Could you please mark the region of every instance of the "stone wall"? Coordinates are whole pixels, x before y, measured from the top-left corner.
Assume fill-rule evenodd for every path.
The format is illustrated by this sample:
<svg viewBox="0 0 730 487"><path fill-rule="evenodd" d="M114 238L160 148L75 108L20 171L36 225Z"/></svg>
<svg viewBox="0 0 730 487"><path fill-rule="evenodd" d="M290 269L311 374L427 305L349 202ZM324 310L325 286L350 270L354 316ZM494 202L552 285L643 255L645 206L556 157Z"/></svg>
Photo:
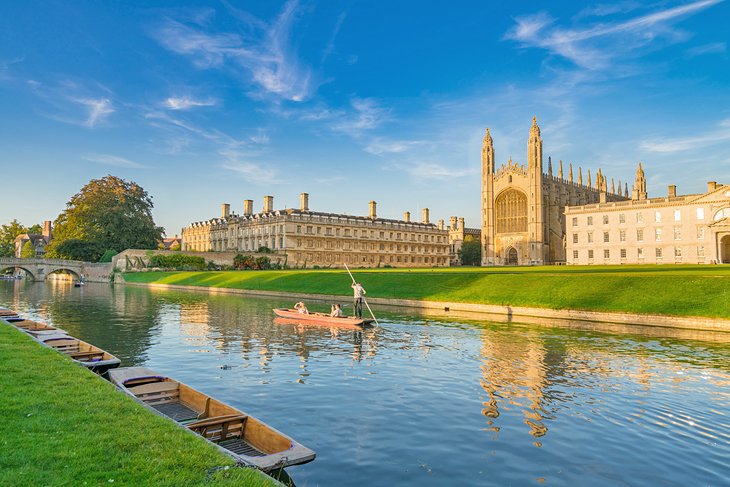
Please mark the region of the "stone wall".
<svg viewBox="0 0 730 487"><path fill-rule="evenodd" d="M283 254L269 253L225 252L206 252L184 251L142 250L129 249L122 252L113 257L112 262L114 270L124 271L139 270L146 268L152 255L167 255L182 254L192 256L196 256L204 258L206 262L212 262L217 265L232 266L234 257L239 253L256 257L268 257L272 263L279 263L283 265L287 257Z"/></svg>

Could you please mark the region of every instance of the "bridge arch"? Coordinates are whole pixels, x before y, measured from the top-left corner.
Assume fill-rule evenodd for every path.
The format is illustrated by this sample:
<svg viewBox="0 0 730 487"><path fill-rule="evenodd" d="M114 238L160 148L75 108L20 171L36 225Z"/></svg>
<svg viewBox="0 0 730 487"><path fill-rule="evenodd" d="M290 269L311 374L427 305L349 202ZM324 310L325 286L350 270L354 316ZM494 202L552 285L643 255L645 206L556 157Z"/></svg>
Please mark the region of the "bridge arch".
<svg viewBox="0 0 730 487"><path fill-rule="evenodd" d="M36 281L36 275L31 270L24 266L20 265L14 265L0 264L0 274L4 274L4 272L8 269L20 269L24 271L30 276L32 280Z"/></svg>
<svg viewBox="0 0 730 487"><path fill-rule="evenodd" d="M76 279L76 280L80 280L80 274L76 271L69 268L64 267L61 267L57 268L53 268L48 271L45 275L45 279L47 280L49 275L66 272L72 275L72 277Z"/></svg>

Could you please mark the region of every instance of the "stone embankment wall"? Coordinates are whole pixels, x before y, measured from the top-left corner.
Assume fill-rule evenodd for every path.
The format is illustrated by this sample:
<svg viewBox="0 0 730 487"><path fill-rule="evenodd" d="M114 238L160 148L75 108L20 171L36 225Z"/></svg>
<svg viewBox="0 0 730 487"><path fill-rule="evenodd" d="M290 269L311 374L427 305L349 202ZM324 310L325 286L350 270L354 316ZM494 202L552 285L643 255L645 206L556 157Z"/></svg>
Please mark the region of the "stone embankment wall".
<svg viewBox="0 0 730 487"><path fill-rule="evenodd" d="M122 271L139 270L146 268L152 255L167 255L182 254L192 256L196 256L204 258L206 262L212 262L217 265L224 266L232 266L234 257L240 252L207 252L185 251L145 250L141 250L130 249L122 252L113 257L112 262L114 269ZM284 264L286 260L286 255L273 253L243 253L246 255L251 255L254 257L268 257L272 263Z"/></svg>

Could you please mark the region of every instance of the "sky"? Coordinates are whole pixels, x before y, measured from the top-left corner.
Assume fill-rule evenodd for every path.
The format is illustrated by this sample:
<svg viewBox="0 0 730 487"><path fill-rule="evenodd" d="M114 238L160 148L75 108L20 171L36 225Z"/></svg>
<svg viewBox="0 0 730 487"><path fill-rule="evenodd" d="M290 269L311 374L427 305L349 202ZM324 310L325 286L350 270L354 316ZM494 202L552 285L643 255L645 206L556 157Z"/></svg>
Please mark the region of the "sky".
<svg viewBox="0 0 730 487"><path fill-rule="evenodd" d="M510 160L526 165L527 140L533 115L542 129L544 158L569 164L631 184L639 160L644 164L650 197L665 195L669 184L677 184L678 194L703 193L709 180L730 184L730 2L721 0L594 3L567 1L546 2L305 1L107 1L1 0L0 15L0 224L15 219L26 225L54 220L87 181L111 174L139 184L153 197L155 220L171 237L192 222L219 217L221 202L242 214L244 199L254 199L254 210L261 211L264 195L274 196L274 208L299 207L299 193L308 192L310 210L365 215L373 199L380 217L401 219L405 210L420 220L422 207L430 208L431 221L464 216L467 227L480 228L480 156L485 127L493 134L497 166Z"/></svg>

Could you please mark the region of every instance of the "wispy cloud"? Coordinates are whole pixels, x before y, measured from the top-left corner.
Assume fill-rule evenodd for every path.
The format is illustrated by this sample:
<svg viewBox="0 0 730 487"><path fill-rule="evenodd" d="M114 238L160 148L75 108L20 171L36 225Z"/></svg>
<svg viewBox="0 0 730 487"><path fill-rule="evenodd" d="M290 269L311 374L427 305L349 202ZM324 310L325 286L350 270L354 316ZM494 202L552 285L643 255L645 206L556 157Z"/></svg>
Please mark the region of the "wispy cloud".
<svg viewBox="0 0 730 487"><path fill-rule="evenodd" d="M85 107L88 111L88 115L83 124L88 127L93 127L104 120L115 111L111 100L107 98L71 98L72 101Z"/></svg>
<svg viewBox="0 0 730 487"><path fill-rule="evenodd" d="M686 50L685 52L688 56L692 57L707 54L714 54L725 53L727 49L726 42L716 42L715 43L711 43L693 47Z"/></svg>
<svg viewBox="0 0 730 487"><path fill-rule="evenodd" d="M368 131L377 128L389 118L389 110L383 107L373 98L352 98L351 103L352 111L341 115L338 120L332 123L331 129L337 132L341 132L356 138Z"/></svg>
<svg viewBox="0 0 730 487"><path fill-rule="evenodd" d="M315 88L312 72L309 67L302 66L290 41L291 32L298 15L298 1L289 0L275 20L269 24L239 11L236 17L246 26L245 33L207 33L200 26L192 27L173 20L168 20L153 35L166 48L176 53L189 57L196 66L202 69L231 67L237 69L242 67L250 73L252 82L259 88L254 94L259 96L272 95L289 101L302 101L308 99Z"/></svg>
<svg viewBox="0 0 730 487"><path fill-rule="evenodd" d="M339 32L346 17L346 13L343 12L339 15L336 23L332 33L322 53L321 61L319 62L324 63L330 55L334 52L335 48L335 40Z"/></svg>
<svg viewBox="0 0 730 487"><path fill-rule="evenodd" d="M223 168L241 176L248 181L261 184L275 184L280 182L278 178L278 171L275 169L259 163L256 163L236 160L233 158L232 160L224 163L220 166Z"/></svg>
<svg viewBox="0 0 730 487"><path fill-rule="evenodd" d="M453 179L468 176L473 176L479 174L480 168L457 168L434 162L417 162L413 163L397 163L392 165L392 169L402 171L408 174L414 179L427 180L436 180Z"/></svg>
<svg viewBox="0 0 730 487"><path fill-rule="evenodd" d="M380 138L375 138L365 147L365 151L374 155L393 154L398 154L406 152L416 147L424 145L424 141L404 140L391 140Z"/></svg>
<svg viewBox="0 0 730 487"><path fill-rule="evenodd" d="M128 159L112 155L104 154L95 154L91 153L84 157L84 159L90 162L117 167L130 168L146 168L149 167Z"/></svg>
<svg viewBox="0 0 730 487"><path fill-rule="evenodd" d="M519 42L523 47L544 49L553 55L564 58L582 68L590 70L600 70L610 67L612 59L622 54L627 54L651 43L660 37L672 40L684 39L682 33L671 27L671 23L721 2L723 0L700 0L681 6L660 10L624 21L601 23L588 27L565 28L554 26L555 20L543 12L517 18L515 26L506 33L505 38Z"/></svg>
<svg viewBox="0 0 730 487"><path fill-rule="evenodd" d="M201 107L214 106L217 104L217 100L213 99L197 100L191 97L185 96L180 97L170 97L165 100L163 104L165 107L174 110L186 110L195 107Z"/></svg>
<svg viewBox="0 0 730 487"><path fill-rule="evenodd" d="M661 153L668 153L692 150L730 141L730 119L725 119L719 123L717 127L702 134L698 134L691 137L678 138L662 137L645 140L640 144L640 148L648 152Z"/></svg>
<svg viewBox="0 0 730 487"><path fill-rule="evenodd" d="M30 80L26 82L36 96L44 100L53 109L42 115L51 119L70 124L93 128L107 120L111 114L115 113L116 109L112 100L112 91L100 84L92 81L79 82L65 79L53 84L43 84L35 80Z"/></svg>

